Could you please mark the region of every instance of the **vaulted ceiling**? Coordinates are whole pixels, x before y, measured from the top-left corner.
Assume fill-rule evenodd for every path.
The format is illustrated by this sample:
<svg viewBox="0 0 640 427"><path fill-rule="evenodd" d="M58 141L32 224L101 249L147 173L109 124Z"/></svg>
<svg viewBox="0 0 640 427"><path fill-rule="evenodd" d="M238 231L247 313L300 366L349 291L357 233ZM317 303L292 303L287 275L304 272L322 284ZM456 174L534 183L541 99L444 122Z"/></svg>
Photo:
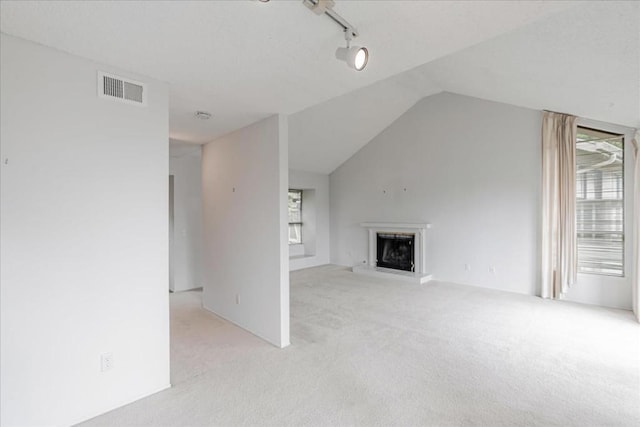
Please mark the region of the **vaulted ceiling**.
<svg viewBox="0 0 640 427"><path fill-rule="evenodd" d="M536 109L548 109L606 122L640 128L640 2L598 2L594 1L571 8L491 39L433 61L292 115L290 119L290 163L294 168L329 173L355 153L422 97L445 91Z"/></svg>
<svg viewBox="0 0 640 427"><path fill-rule="evenodd" d="M640 22L638 2L499 1L336 1L335 10L357 26L361 34L357 42L368 47L372 56L364 72L354 72L333 57L335 48L345 43L339 27L329 19L314 15L298 1L149 2L145 1L97 2L1 1L0 6L0 31L170 83L170 132L173 139L201 144L275 113L290 114L290 164L292 168L329 173L424 96L445 90L529 107L553 109L628 125L638 125ZM193 115L197 109L212 112L213 119L199 122Z"/></svg>

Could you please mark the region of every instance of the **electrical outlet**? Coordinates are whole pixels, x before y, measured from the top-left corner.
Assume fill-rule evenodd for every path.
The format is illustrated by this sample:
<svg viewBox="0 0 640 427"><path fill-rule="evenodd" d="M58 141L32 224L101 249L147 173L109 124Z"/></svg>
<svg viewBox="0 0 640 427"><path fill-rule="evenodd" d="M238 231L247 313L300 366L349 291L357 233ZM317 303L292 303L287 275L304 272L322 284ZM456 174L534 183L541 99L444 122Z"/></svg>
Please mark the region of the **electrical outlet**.
<svg viewBox="0 0 640 427"><path fill-rule="evenodd" d="M489 266L489 267L488 271L493 274L497 273L496 272L496 270L495 266Z"/></svg>
<svg viewBox="0 0 640 427"><path fill-rule="evenodd" d="M105 353L101 355L101 371L104 372L108 371L113 369L114 365L113 353Z"/></svg>
<svg viewBox="0 0 640 427"><path fill-rule="evenodd" d="M236 305L239 305L240 303L240 298L239 294L236 294L235 297L235 301Z"/></svg>

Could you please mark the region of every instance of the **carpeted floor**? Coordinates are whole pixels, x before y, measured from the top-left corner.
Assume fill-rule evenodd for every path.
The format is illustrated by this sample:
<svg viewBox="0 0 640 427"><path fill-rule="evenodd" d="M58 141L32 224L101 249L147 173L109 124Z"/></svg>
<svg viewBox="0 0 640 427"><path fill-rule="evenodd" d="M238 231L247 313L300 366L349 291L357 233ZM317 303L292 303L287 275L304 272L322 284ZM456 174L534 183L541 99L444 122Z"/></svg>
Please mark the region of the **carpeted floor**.
<svg viewBox="0 0 640 427"><path fill-rule="evenodd" d="M342 267L326 266L291 273L291 346L282 351L200 308L200 292L171 294L172 388L86 422L84 426L150 426L271 425L454 426L467 425L490 426L581 426L640 425L640 328L629 311L615 310L439 282L417 285L355 275Z"/></svg>

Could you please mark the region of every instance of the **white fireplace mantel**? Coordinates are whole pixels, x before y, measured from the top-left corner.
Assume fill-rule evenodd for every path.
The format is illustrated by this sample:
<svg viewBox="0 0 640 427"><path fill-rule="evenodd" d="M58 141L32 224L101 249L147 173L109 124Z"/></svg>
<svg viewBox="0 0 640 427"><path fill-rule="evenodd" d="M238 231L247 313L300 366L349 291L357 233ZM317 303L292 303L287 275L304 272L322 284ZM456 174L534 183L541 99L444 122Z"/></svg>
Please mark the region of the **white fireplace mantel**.
<svg viewBox="0 0 640 427"><path fill-rule="evenodd" d="M390 229L431 229L431 223L397 223L375 222L365 222L360 224L363 228L382 228L386 231Z"/></svg>
<svg viewBox="0 0 640 427"><path fill-rule="evenodd" d="M426 237L427 229L431 228L431 223L397 223L375 222L366 222L359 224L368 230L368 257L367 264L353 267L352 271L356 273L406 280L416 283L425 283L433 278L430 274L426 272ZM415 234L415 247L414 272L403 271L385 268L377 267L377 233L382 233L384 232L410 233Z"/></svg>

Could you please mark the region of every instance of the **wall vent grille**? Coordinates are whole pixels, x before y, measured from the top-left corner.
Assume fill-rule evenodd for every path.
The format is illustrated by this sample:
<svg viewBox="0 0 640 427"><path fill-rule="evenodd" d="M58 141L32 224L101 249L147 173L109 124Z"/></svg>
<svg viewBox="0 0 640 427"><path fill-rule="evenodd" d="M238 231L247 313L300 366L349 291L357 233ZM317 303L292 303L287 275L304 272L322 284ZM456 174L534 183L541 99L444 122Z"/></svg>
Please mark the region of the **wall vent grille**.
<svg viewBox="0 0 640 427"><path fill-rule="evenodd" d="M98 96L101 97L136 105L146 105L146 84L103 72L98 72Z"/></svg>

